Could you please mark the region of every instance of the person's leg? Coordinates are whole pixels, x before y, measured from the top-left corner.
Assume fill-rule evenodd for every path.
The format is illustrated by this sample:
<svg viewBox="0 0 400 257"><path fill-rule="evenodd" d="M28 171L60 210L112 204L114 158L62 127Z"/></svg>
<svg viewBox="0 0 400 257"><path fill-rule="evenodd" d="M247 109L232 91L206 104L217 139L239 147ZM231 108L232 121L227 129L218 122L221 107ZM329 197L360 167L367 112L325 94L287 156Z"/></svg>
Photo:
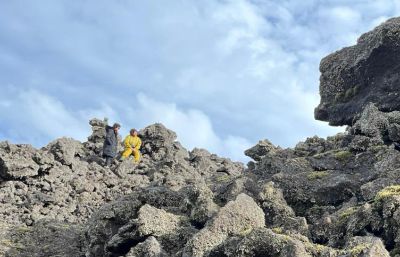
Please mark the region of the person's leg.
<svg viewBox="0 0 400 257"><path fill-rule="evenodd" d="M140 160L141 155L139 151L140 150L134 149L133 151L134 157L135 164L136 162L137 164Z"/></svg>
<svg viewBox="0 0 400 257"><path fill-rule="evenodd" d="M127 158L128 157L132 154L132 150L130 148L126 148L122 154L121 158L122 160Z"/></svg>
<svg viewBox="0 0 400 257"><path fill-rule="evenodd" d="M112 157L106 156L106 166L109 167L110 167L113 159Z"/></svg>

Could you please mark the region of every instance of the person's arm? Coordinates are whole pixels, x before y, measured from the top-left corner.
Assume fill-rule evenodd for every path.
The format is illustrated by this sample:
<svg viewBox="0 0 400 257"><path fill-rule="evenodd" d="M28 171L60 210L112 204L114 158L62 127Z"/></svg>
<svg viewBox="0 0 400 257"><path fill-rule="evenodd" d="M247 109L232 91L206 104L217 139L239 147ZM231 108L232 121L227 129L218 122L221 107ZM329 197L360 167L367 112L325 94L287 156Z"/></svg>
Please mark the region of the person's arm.
<svg viewBox="0 0 400 257"><path fill-rule="evenodd" d="M132 148L129 142L129 136L127 136L124 141L124 144L125 148Z"/></svg>
<svg viewBox="0 0 400 257"><path fill-rule="evenodd" d="M113 140L112 141L113 134L112 136L113 131L111 130L107 130L106 135L105 142L107 145L111 145Z"/></svg>
<svg viewBox="0 0 400 257"><path fill-rule="evenodd" d="M139 150L141 146L142 143L140 138L138 138L137 145L136 143L135 149Z"/></svg>

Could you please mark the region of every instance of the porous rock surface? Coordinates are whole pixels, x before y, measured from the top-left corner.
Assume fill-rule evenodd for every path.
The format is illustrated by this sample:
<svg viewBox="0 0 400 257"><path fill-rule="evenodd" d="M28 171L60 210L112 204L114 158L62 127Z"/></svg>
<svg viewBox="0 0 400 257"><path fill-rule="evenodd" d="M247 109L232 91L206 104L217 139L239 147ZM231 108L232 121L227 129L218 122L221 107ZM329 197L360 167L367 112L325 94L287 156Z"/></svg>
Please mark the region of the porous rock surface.
<svg viewBox="0 0 400 257"><path fill-rule="evenodd" d="M367 33L366 33L359 38L355 46L347 47L326 57L321 61L320 68L321 73L320 82L320 87L321 101L315 112L316 119L327 121L332 125L352 125L364 108L370 102L374 102L379 110L387 112L400 110L399 93L400 75L400 18L393 18Z"/></svg>
<svg viewBox="0 0 400 257"><path fill-rule="evenodd" d="M132 159L114 162L110 168L103 168L104 161L100 158L106 122L96 119L90 121L93 133L84 144L68 138L58 139L41 149L35 149L27 145L15 145L8 142L0 142L0 256L43 256L112 257L116 256L143 257L229 257L233 256L302 257L400 257L400 154L399 150L400 128L400 113L393 104L391 108L381 107L388 97L379 93L393 80L388 79L400 62L390 58L391 66L379 69L368 64L372 55L378 63L384 62L380 58L397 53L392 47L392 37L397 37L398 19L393 19L361 37L358 46L340 51L324 60L322 67L320 116L334 124L350 124L346 131L327 138L311 137L291 148L284 149L264 139L244 153L254 160L245 166L201 149L186 150L176 139L177 134L160 124L151 125L140 131L143 158L139 164L134 164ZM365 86L360 95L346 98L346 102L332 102L334 87L349 85L347 73L364 68L370 73L369 82L364 80L369 76L352 76L352 82ZM399 87L390 83L393 93ZM350 60L358 63L354 68ZM343 78L342 82L334 82L338 78Z"/></svg>

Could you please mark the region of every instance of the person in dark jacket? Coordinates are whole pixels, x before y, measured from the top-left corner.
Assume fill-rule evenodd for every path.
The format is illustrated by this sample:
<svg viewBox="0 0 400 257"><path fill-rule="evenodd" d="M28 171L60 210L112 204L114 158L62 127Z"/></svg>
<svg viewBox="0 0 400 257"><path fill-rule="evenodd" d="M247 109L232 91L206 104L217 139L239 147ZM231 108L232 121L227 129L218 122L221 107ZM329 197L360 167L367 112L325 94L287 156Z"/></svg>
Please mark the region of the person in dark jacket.
<svg viewBox="0 0 400 257"><path fill-rule="evenodd" d="M110 166L112 161L116 156L117 155L118 135L118 131L121 127L120 124L116 123L111 127L112 126L106 126L106 137L103 146L103 158L105 158L106 162L106 166Z"/></svg>

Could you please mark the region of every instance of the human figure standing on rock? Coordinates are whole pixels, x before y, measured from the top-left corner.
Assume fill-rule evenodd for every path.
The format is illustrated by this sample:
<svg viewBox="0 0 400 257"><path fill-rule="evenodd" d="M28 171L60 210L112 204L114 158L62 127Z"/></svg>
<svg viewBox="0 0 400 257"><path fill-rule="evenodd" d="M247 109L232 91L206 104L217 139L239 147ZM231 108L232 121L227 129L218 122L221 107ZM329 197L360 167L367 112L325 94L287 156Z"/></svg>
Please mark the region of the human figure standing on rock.
<svg viewBox="0 0 400 257"><path fill-rule="evenodd" d="M138 133L136 129L131 129L130 131L130 135L127 136L124 141L125 150L123 151L121 159L123 160L128 157L132 154L134 155L134 162L137 163L140 161L141 154L140 153L140 148L142 143L140 138L138 137Z"/></svg>
<svg viewBox="0 0 400 257"><path fill-rule="evenodd" d="M103 146L103 158L105 158L105 165L109 167L111 165L112 161L116 156L117 155L118 137L118 131L121 127L119 123L115 123L112 127L107 125L106 128L106 137Z"/></svg>

